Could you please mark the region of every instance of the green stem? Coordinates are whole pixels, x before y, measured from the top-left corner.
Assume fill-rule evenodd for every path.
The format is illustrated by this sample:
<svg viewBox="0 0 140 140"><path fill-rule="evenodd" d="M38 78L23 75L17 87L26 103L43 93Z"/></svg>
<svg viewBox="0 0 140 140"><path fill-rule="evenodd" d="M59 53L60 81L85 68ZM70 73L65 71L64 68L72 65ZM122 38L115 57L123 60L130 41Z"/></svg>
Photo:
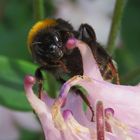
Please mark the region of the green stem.
<svg viewBox="0 0 140 140"><path fill-rule="evenodd" d="M113 53L115 49L115 45L117 36L120 26L122 16L125 3L125 0L116 0L115 8L114 10L112 22L111 28L108 41L107 45L107 49L110 54L114 54Z"/></svg>
<svg viewBox="0 0 140 140"><path fill-rule="evenodd" d="M44 0L33 0L34 16L36 21L40 20L44 18Z"/></svg>

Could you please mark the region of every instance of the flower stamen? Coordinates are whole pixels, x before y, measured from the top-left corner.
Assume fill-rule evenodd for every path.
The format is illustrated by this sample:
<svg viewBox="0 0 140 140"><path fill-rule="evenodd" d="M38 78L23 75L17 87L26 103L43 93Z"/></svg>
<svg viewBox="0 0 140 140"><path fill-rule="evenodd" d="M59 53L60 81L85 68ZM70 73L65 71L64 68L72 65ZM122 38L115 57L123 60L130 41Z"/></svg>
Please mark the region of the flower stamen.
<svg viewBox="0 0 140 140"><path fill-rule="evenodd" d="M112 134L112 129L110 124L108 120L110 116L114 116L114 110L111 108L106 108L105 111L105 118L106 116L105 125L105 129L107 132L111 132Z"/></svg>
<svg viewBox="0 0 140 140"><path fill-rule="evenodd" d="M97 132L97 140L104 140L105 139L104 128L104 123L105 125L104 121L105 123L104 118L104 112L103 103L100 101L98 101L96 105L96 118Z"/></svg>

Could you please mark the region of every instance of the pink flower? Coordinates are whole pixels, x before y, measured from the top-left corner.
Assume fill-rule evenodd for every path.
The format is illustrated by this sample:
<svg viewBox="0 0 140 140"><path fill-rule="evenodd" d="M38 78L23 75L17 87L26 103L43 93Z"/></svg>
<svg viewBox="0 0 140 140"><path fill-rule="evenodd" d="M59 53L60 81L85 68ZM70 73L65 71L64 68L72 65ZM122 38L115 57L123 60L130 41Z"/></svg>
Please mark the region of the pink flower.
<svg viewBox="0 0 140 140"><path fill-rule="evenodd" d="M88 46L84 43L74 39L70 39L67 43L67 49L73 49L74 47L78 47L81 53L83 62L84 74L83 76L77 76L73 77L66 82L61 88L59 97L54 100L49 98L46 94L42 94L40 99L33 93L32 87L35 83L35 78L31 76L26 76L24 83L26 94L28 100L38 116L42 125L46 140L86 140L139 140L140 138L140 86L129 86L117 85L104 81L101 75L95 60ZM87 92L87 96L95 112L94 118L94 122L90 121L91 117L91 113L88 108L84 112L83 107L83 102L81 98L75 94L69 92L70 88L76 85L78 85L84 88Z"/></svg>

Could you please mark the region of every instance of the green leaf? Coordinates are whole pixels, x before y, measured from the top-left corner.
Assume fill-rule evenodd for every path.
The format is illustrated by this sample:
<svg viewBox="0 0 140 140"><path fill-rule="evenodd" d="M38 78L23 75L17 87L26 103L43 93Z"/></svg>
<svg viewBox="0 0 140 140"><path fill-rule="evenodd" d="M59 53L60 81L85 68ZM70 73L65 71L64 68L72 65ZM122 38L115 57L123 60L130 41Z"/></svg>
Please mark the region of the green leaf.
<svg viewBox="0 0 140 140"><path fill-rule="evenodd" d="M46 76L46 81L45 79L44 85L47 85L47 87L45 87L45 89L48 93L50 97L54 98L57 97L57 91L59 91L60 87L60 83L56 81L55 77L51 74L49 73L46 74L46 72L44 76Z"/></svg>
<svg viewBox="0 0 140 140"><path fill-rule="evenodd" d="M36 66L28 62L20 60L15 60L9 59L3 56L0 56L0 62L1 66L0 71L0 104L13 109L20 110L31 110L31 108L25 96L23 84L23 82L25 75L30 74L32 74L33 75L36 68Z"/></svg>
<svg viewBox="0 0 140 140"><path fill-rule="evenodd" d="M0 32L0 37L1 35L0 42L1 45L0 50L0 55L5 55L11 58L17 58L29 60L31 58L28 52L27 47L27 36L28 32L31 27L33 23L33 18L31 18L32 14L31 12L32 4L31 6L31 1L25 0L26 1L20 0L21 1L15 0L10 1L8 0L3 0L0 5L1 13Z"/></svg>
<svg viewBox="0 0 140 140"><path fill-rule="evenodd" d="M121 37L122 35L123 45L119 48L117 49L116 54L116 60L118 64L119 70L122 76L122 82L125 82L125 84L132 83L130 84L135 84L139 82L138 75L140 78L140 72L135 75L134 72L135 71L138 69L139 69L140 63L139 59L140 51L140 38L139 40L140 34L140 1L138 0L133 0L135 1L129 0L128 0L127 4L125 8L124 15L122 20ZM131 79L123 79L126 77L131 77ZM128 75L128 74L132 75L131 72L133 73L133 77Z"/></svg>
<svg viewBox="0 0 140 140"><path fill-rule="evenodd" d="M20 132L20 136L19 140L44 140L44 134L41 132L37 132L25 129L21 128L19 128Z"/></svg>
<svg viewBox="0 0 140 140"><path fill-rule="evenodd" d="M10 59L6 57L2 56L0 56L0 62L1 66L0 71L0 104L15 110L23 110L28 111L26 110L31 110L31 108L26 98L24 91L24 87L23 83L25 75L34 75L35 69L36 71L37 66L33 65L33 64L26 61L20 60ZM58 84L55 79L51 74L44 72L44 78L47 80L44 80L44 85L43 83L44 88L49 94L52 97L56 97L56 91L58 91ZM35 91L37 87L38 86L35 86Z"/></svg>

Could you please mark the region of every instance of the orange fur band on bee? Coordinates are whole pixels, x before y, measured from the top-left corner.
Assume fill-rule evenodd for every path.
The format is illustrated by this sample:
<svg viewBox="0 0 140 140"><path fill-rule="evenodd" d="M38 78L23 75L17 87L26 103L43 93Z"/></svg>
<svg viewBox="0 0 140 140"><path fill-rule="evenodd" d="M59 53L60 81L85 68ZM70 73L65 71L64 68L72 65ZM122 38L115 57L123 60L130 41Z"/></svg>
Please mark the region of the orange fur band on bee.
<svg viewBox="0 0 140 140"><path fill-rule="evenodd" d="M27 41L29 52L30 50L30 45L32 44L33 40L36 35L40 30L45 28L49 26L53 26L57 24L56 21L57 20L51 19L46 19L41 21L40 21L35 24L30 30L28 34L28 38Z"/></svg>

